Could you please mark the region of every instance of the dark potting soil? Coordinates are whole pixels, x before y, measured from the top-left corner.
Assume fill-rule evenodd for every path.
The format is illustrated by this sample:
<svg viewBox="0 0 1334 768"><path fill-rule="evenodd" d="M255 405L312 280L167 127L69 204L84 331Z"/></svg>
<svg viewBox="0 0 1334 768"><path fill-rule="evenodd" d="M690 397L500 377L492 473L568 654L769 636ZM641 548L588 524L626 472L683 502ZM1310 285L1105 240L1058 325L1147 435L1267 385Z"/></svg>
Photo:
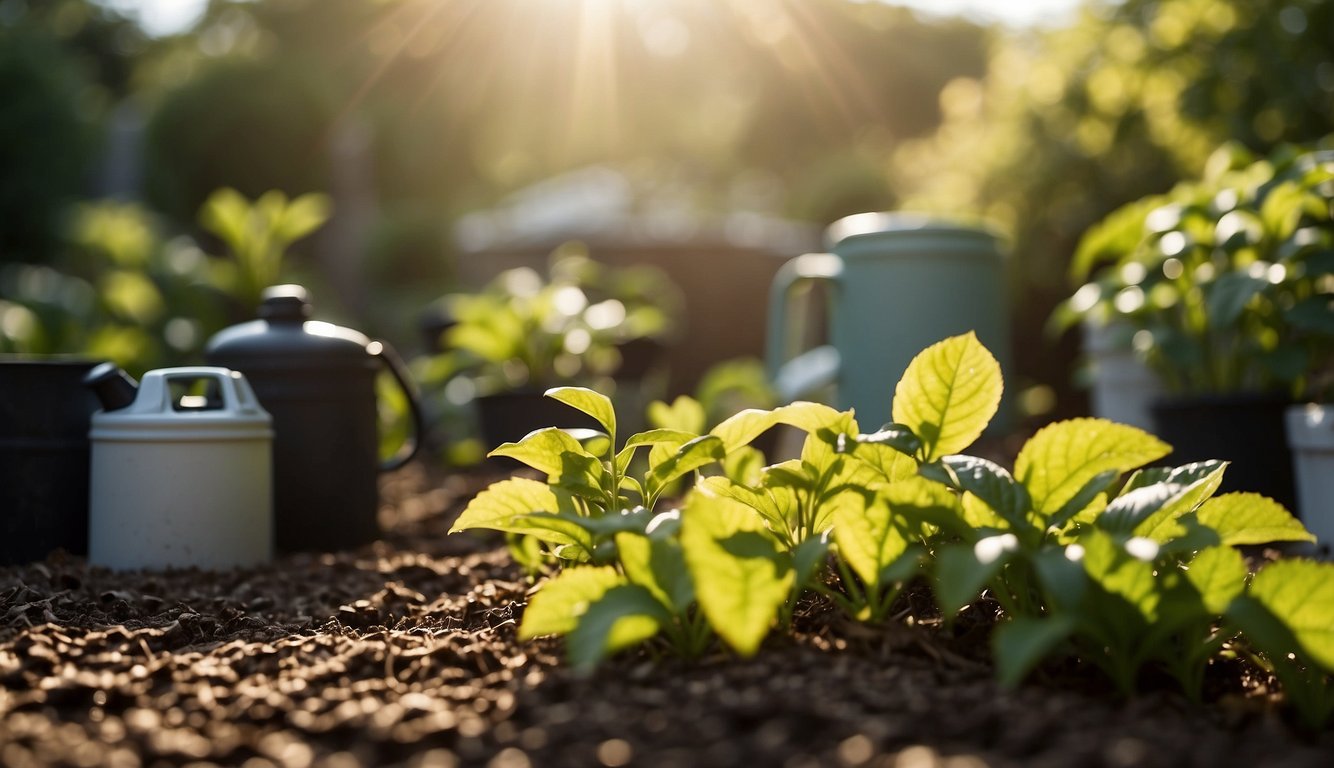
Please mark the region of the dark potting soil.
<svg viewBox="0 0 1334 768"><path fill-rule="evenodd" d="M0 569L0 765L10 768L38 765L100 766L201 765L288 766L471 765L511 768L554 766L953 766L1328 766L1334 753L1334 733L1307 734L1291 727L1268 695L1264 678L1229 670L1212 680L1211 705L1196 708L1168 690L1121 702L1091 673L1057 665L1015 692L998 688L985 655L986 617L965 615L948 630L936 626L926 594L910 590L900 620L882 629L850 624L817 601L798 606L794 636L773 637L755 659L741 660L720 650L696 662L651 658L649 651L624 655L583 678L562 665L558 642L518 642L516 630L529 585L494 537L444 534L463 503L494 477L433 477L416 466L384 485L385 541L353 552L285 557L263 568L215 574L195 571L115 574L58 553L41 563Z"/></svg>

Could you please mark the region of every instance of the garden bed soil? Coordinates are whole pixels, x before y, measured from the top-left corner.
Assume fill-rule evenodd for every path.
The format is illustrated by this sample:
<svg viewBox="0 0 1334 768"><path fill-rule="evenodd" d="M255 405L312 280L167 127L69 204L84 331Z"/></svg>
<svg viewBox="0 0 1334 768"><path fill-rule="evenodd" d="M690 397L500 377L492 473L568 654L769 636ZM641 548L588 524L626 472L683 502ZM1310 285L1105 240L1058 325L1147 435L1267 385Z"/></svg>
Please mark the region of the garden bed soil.
<svg viewBox="0 0 1334 768"><path fill-rule="evenodd" d="M515 634L530 585L493 537L445 534L452 518L489 478L464 475L437 477L415 466L384 485L385 540L353 552L286 556L265 567L231 572L112 573L58 553L41 563L0 569L0 765L13 768L35 765L110 766L209 764L268 766L472 765L511 768L554 766L953 766L1327 766L1334 751L1334 733L1303 733L1289 725L1258 675L1216 675L1209 707L1195 707L1168 690L1117 701L1097 678L1076 669L1051 668L1017 691L1001 690L985 658L985 623L962 619L947 631L929 620L874 629L848 623L818 602L799 605L792 636L772 637L755 659L741 660L720 650L693 663L629 653L582 677L564 667L555 641L519 642ZM925 594L908 592L904 615L932 615Z"/></svg>

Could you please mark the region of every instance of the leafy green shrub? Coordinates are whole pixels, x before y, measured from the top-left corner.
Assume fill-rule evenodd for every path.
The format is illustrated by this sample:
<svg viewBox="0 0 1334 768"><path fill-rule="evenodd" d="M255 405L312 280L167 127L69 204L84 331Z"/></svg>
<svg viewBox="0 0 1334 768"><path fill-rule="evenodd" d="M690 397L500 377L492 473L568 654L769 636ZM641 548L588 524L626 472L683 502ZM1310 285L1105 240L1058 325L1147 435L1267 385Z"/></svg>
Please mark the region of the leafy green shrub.
<svg viewBox="0 0 1334 768"><path fill-rule="evenodd" d="M146 193L149 203L179 224L188 225L211 193L229 186L248 196L258 196L271 189L283 189L295 194L329 188L327 147L334 111L331 97L317 75L290 62L280 66L268 61L235 58L211 62L196 76L166 95L148 121L145 153Z"/></svg>
<svg viewBox="0 0 1334 768"><path fill-rule="evenodd" d="M270 192L252 203L231 190L222 190L211 196L200 216L207 228L216 233L229 249L228 258L209 257L188 237L165 239L160 222L140 205L105 201L77 206L68 232L68 245L55 267L12 263L0 269L0 351L34 354L76 353L111 360L136 375L153 368L196 362L208 337L232 321L236 308L252 313L263 287L279 281L285 248L323 223L327 214L327 199L313 194L290 201L280 192Z"/></svg>
<svg viewBox="0 0 1334 768"><path fill-rule="evenodd" d="M59 227L66 208L81 196L95 135L89 102L92 83L84 77L72 58L53 40L29 26L9 27L0 22L0 115L0 227L0 260L42 262L49 260L59 239Z"/></svg>
<svg viewBox="0 0 1334 768"><path fill-rule="evenodd" d="M442 334L444 352L422 368L428 382L442 383L457 376L466 376L480 395L512 391L539 391L554 385L574 383L606 385L623 360L618 347L637 340L665 341L673 329L677 307L673 287L659 271L645 267L611 268L590 260L579 245L571 243L554 251L547 276L525 267L507 270L477 293L447 296L441 301L454 324Z"/></svg>
<svg viewBox="0 0 1334 768"><path fill-rule="evenodd" d="M1058 422L1036 433L1020 451L1013 473L986 459L958 453L978 438L998 408L1002 385L998 363L971 333L935 344L916 357L895 389L892 424L862 434L853 415L811 402L740 412L703 435L660 429L629 437L620 453L614 452L616 424L610 401L590 390L562 388L548 394L594 418L607 433L587 443L557 429L540 430L495 451L545 473L547 481L503 480L472 500L452 529L490 528L530 538L533 561L557 567L523 615L521 636L565 635L571 662L583 669L620 650L657 639L684 656L698 655L713 634L742 656L755 653L774 626L786 626L797 598L809 592L821 593L857 620L884 622L899 588L919 574L927 577L946 620L970 603L993 598L1002 608L993 648L1001 681L1014 685L1044 658L1072 653L1105 671L1121 692L1131 693L1145 668L1160 668L1175 676L1187 694L1198 697L1204 667L1223 651L1248 653L1282 677L1292 705L1313 726L1334 713L1334 700L1324 688L1334 667L1329 629L1334 623L1334 565L1295 561L1270 565L1251 580L1236 546L1273 541L1310 541L1314 538L1281 506L1253 494L1214 495L1226 466L1222 462L1144 469L1171 449L1142 430L1093 418ZM807 432L800 458L765 466L749 443L778 423ZM665 505L662 487L694 472L695 487ZM640 447L650 448L642 480L625 472ZM1280 589L1280 578L1291 576L1302 588Z"/></svg>
<svg viewBox="0 0 1334 768"><path fill-rule="evenodd" d="M1134 347L1170 388L1184 392L1278 391L1298 395L1310 389L1308 377L1334 361L1334 151L1286 148L1259 160L1238 146L1228 145L1216 151L1202 180L1178 185L1169 194L1149 197L1121 208L1087 233L1076 254L1071 274L1084 281L1096 267L1107 266L1097 280L1085 284L1053 316L1059 325L1082 317L1100 325L1115 324L1134 333Z"/></svg>

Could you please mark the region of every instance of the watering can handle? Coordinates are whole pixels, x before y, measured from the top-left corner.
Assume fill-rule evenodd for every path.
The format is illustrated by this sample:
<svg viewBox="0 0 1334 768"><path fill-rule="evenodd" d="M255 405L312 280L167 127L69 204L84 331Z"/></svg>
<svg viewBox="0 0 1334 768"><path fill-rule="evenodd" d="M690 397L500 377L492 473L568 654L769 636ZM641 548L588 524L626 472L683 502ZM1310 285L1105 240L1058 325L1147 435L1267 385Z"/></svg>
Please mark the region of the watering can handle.
<svg viewBox="0 0 1334 768"><path fill-rule="evenodd" d="M404 364L387 344L376 341L369 344L366 351L383 362L405 395L409 410L413 431L410 439L406 441L396 454L381 463L380 471L392 471L400 468L409 462L416 454L421 444L423 432L423 420L417 390L408 374Z"/></svg>
<svg viewBox="0 0 1334 768"><path fill-rule="evenodd" d="M831 253L809 253L790 259L776 273L770 292L766 353L766 368L770 380L777 380L785 363L788 344L787 331L788 303L793 289L799 283L818 280L835 281L842 275L843 263L840 257Z"/></svg>

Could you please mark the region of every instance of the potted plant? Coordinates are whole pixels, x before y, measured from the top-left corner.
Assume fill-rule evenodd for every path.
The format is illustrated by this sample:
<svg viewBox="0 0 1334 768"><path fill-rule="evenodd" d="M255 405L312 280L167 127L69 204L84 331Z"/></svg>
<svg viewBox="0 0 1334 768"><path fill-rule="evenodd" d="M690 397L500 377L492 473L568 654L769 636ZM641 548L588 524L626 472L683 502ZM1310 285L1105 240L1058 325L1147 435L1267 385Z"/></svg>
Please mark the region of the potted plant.
<svg viewBox="0 0 1334 768"><path fill-rule="evenodd" d="M1334 180L1334 154L1287 146L1260 160L1238 146L1226 145L1213 154L1202 179L1180 184L1169 193L1140 200L1119 209L1086 234L1076 254L1072 274L1081 281L1092 276L1056 313L1058 323L1077 321L1121 329L1134 352L1161 383L1165 393L1151 404L1153 430L1175 446L1177 461L1224 458L1235 462L1228 473L1228 487L1263 492L1290 506L1295 506L1290 455L1284 439L1284 411L1311 393L1312 373L1321 369L1334 349L1334 223L1330 222Z"/></svg>
<svg viewBox="0 0 1334 768"><path fill-rule="evenodd" d="M566 423L571 413L541 396L548 388L560 385L596 386L624 397L643 397L639 391L657 369L673 327L673 289L657 271L644 268L610 268L592 261L577 246L563 246L554 252L546 276L526 266L501 273L478 293L445 296L438 305L449 319L440 337L442 351L420 367L428 379L442 385L450 399L474 403L481 438L488 448L517 439L542 426L586 427L592 423Z"/></svg>

